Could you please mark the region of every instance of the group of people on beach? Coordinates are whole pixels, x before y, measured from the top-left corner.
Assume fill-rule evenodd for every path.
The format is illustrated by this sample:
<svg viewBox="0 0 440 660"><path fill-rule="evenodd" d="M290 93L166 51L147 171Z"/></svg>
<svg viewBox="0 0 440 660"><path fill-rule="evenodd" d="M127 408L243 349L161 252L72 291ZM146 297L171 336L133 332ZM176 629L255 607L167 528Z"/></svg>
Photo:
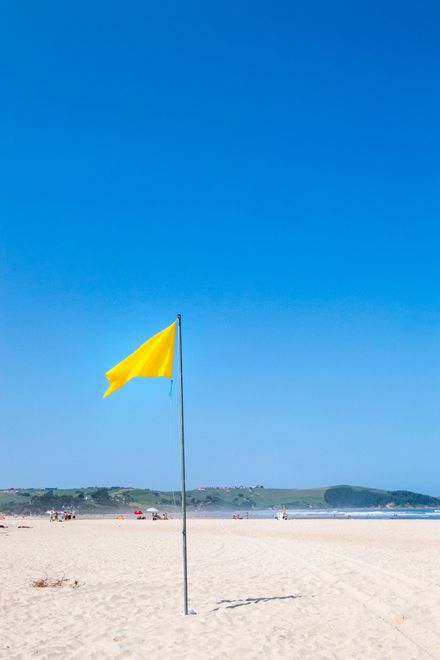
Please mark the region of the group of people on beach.
<svg viewBox="0 0 440 660"><path fill-rule="evenodd" d="M50 511L49 514L49 518L50 522L56 521L60 522L62 521L75 520L76 518L76 512L74 511Z"/></svg>
<svg viewBox="0 0 440 660"><path fill-rule="evenodd" d="M168 520L169 518L168 514L166 512L161 515L160 513L153 512L152 515L152 520Z"/></svg>
<svg viewBox="0 0 440 660"><path fill-rule="evenodd" d="M161 515L159 512L152 512L152 520L169 520L171 517L166 512ZM142 514L138 514L140 515L137 515L137 520L146 520L146 516ZM119 519L123 519L123 516L118 516Z"/></svg>

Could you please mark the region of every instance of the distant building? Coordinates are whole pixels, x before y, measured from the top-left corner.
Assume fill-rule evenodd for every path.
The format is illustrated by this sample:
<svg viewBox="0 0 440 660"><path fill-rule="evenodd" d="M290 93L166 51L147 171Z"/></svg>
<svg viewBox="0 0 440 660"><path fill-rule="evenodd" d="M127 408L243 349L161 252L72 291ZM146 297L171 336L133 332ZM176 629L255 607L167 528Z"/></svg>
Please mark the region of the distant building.
<svg viewBox="0 0 440 660"><path fill-rule="evenodd" d="M262 485L256 485L248 486L241 485L237 486L209 486L199 487L195 490L199 491L214 490L218 490L227 491L237 489L247 490L258 489L262 489L265 487Z"/></svg>

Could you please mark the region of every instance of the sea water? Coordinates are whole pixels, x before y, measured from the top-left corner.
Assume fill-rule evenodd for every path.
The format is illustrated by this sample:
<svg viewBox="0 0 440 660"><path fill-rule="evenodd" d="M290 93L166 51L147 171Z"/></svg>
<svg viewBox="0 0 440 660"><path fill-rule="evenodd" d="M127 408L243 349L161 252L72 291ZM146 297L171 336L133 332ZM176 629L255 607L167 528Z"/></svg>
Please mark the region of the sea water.
<svg viewBox="0 0 440 660"><path fill-rule="evenodd" d="M288 519L371 519L380 520L401 519L440 520L440 508L404 508L382 509L287 509ZM245 520L248 514L250 519L266 519L275 518L276 513L282 509L250 510L247 512L242 510L220 511L188 511L188 517L193 518L219 518L226 519L238 514Z"/></svg>

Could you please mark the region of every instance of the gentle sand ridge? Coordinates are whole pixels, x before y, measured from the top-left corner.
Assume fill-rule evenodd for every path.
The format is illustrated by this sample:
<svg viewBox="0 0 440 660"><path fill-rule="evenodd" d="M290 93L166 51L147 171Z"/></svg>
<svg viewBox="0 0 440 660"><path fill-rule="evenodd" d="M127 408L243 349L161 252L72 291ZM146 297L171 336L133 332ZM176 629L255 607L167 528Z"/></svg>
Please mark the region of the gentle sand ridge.
<svg viewBox="0 0 440 660"><path fill-rule="evenodd" d="M23 521L7 519L8 530L0 529L0 563L3 571L0 598L0 657L10 660L22 658L69 659L208 659L233 658L238 660L260 658L400 660L423 658L440 658L440 524L434 521L276 520L189 520L190 604L199 615L182 618L180 521L89 520L55 523L39 520ZM71 580L62 587L35 589L30 584L32 579L46 576ZM19 524L30 524L32 529L18 529ZM75 589L71 585L76 579L81 585Z"/></svg>

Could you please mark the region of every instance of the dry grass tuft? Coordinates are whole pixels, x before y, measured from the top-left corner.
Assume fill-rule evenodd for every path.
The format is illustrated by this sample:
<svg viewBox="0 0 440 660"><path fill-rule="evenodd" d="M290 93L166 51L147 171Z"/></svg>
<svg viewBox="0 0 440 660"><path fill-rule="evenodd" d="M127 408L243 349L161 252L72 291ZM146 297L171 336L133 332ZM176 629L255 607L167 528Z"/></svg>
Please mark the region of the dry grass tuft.
<svg viewBox="0 0 440 660"><path fill-rule="evenodd" d="M65 586L69 586L75 589L81 587L83 583L82 583L77 580L72 581L69 579L64 577L56 579L45 576L41 578L35 579L31 581L31 586L34 588L56 588Z"/></svg>
<svg viewBox="0 0 440 660"><path fill-rule="evenodd" d="M49 588L62 587L65 583L69 581L69 580L63 577L58 579L52 579L47 577L35 579L31 582L31 586L35 588Z"/></svg>

